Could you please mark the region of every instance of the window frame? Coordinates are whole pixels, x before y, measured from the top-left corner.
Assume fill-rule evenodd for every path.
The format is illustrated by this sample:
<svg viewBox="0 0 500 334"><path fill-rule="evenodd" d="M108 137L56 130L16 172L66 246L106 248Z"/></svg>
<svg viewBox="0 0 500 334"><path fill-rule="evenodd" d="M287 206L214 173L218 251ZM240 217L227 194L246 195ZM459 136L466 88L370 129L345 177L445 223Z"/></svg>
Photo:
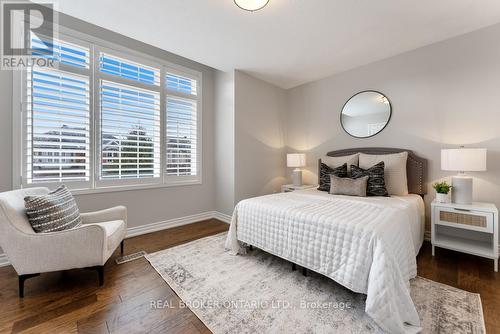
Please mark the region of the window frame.
<svg viewBox="0 0 500 334"><path fill-rule="evenodd" d="M89 102L90 110L90 181L79 182L63 181L73 193L84 194L142 189L197 185L202 184L203 160L202 104L203 76L201 71L186 67L106 41L60 26L57 38L75 44L89 48L89 78L90 98ZM101 79L154 91L160 93L160 178L155 178L108 180L100 180L101 153L100 142L101 137L99 129L100 123L100 90L99 83ZM167 126L166 107L167 96L166 77L167 72L173 73L197 80L196 110L197 114L197 130L196 134L197 150L196 176L167 176L166 169L166 130ZM57 187L61 182L35 183L27 184L27 161L25 152L26 144L24 137L26 132L26 81L26 70L13 72L13 155L13 169L12 176L14 188L39 187ZM159 86L136 82L132 80L106 73L99 73L99 57L102 51L114 56L156 68L160 69L160 81ZM65 70L69 65L60 64L60 69ZM78 73L78 68L70 73ZM188 95L190 99L194 100L192 95ZM181 96L180 92L175 96Z"/></svg>
<svg viewBox="0 0 500 334"><path fill-rule="evenodd" d="M196 101L197 115L196 149L197 162L196 165L196 176L169 176L166 172L166 160L163 165L164 179L164 183L175 184L196 184L197 182L201 183L201 179L202 169L201 170L202 160L201 148L202 142L202 113L200 112L202 103L202 82L201 73L193 71L190 72L183 68L182 69L172 66L166 66L162 75L163 83L163 90L165 94L164 101L164 116L163 125L165 129L162 133L165 137L163 140L164 145L163 154L162 156L166 159L167 154L166 151L167 147L166 138L166 123L167 119L166 114L167 97L172 96L190 100ZM197 92L196 96L179 92L175 92L167 89L166 84L166 78L167 72L192 79L197 81Z"/></svg>

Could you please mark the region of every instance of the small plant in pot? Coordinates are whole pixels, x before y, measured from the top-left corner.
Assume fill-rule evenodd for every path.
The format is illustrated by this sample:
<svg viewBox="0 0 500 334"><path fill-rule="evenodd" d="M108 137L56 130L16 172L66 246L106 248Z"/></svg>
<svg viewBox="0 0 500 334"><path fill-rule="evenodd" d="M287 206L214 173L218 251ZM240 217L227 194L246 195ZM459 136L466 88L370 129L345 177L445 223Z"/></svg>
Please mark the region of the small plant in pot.
<svg viewBox="0 0 500 334"><path fill-rule="evenodd" d="M433 187L436 191L436 201L440 203L448 203L449 199L448 195L452 187L445 181L441 182L433 183Z"/></svg>

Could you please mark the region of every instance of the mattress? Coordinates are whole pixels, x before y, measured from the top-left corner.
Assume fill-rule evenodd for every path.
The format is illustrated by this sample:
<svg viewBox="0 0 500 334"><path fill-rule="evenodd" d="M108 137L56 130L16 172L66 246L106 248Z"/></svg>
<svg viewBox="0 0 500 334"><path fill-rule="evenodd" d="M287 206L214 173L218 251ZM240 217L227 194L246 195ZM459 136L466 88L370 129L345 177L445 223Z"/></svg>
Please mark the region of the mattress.
<svg viewBox="0 0 500 334"><path fill-rule="evenodd" d="M257 197L241 201L235 208L225 247L235 254L244 254L244 244L249 244L329 277L353 291L367 295L365 310L383 330L393 333L414 333L420 330L420 321L409 292L409 280L416 276L416 255L422 244L423 238L423 200L417 195L366 198L332 195L315 190L305 190Z"/></svg>

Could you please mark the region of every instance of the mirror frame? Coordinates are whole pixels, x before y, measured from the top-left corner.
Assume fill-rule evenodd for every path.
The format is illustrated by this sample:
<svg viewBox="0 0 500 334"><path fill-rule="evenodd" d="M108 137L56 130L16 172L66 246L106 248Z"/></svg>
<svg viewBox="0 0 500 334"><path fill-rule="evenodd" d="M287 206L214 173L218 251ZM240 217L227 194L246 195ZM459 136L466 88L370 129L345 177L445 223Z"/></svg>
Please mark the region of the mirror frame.
<svg viewBox="0 0 500 334"><path fill-rule="evenodd" d="M393 112L391 100L387 97L387 95L379 91L373 90L366 90L358 92L350 97L343 105L341 109L340 116L340 122L341 126L345 133L354 138L361 139L365 139L373 137L379 134L383 131L384 131L390 122L392 117L392 112ZM366 92L377 93L385 97L389 103L389 117L384 127L378 132L374 134L369 136L363 137L356 136L350 133L346 130L342 121L343 110L349 101L358 95L362 94L363 93L368 93Z"/></svg>

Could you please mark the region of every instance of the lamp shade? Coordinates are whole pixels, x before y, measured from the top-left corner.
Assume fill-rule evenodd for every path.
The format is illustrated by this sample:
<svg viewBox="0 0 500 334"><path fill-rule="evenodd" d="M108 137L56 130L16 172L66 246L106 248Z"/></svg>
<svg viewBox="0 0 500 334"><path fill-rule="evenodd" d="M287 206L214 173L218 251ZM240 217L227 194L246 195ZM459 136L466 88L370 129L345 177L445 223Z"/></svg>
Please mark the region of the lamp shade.
<svg viewBox="0 0 500 334"><path fill-rule="evenodd" d="M458 149L445 149L441 150L441 169L447 171L457 171L461 172L474 171L486 171L487 167L487 150L480 148L462 148Z"/></svg>
<svg viewBox="0 0 500 334"><path fill-rule="evenodd" d="M296 168L300 167L304 167L306 164L306 158L305 154L301 153L294 153L292 154L287 154L287 166L290 167Z"/></svg>

